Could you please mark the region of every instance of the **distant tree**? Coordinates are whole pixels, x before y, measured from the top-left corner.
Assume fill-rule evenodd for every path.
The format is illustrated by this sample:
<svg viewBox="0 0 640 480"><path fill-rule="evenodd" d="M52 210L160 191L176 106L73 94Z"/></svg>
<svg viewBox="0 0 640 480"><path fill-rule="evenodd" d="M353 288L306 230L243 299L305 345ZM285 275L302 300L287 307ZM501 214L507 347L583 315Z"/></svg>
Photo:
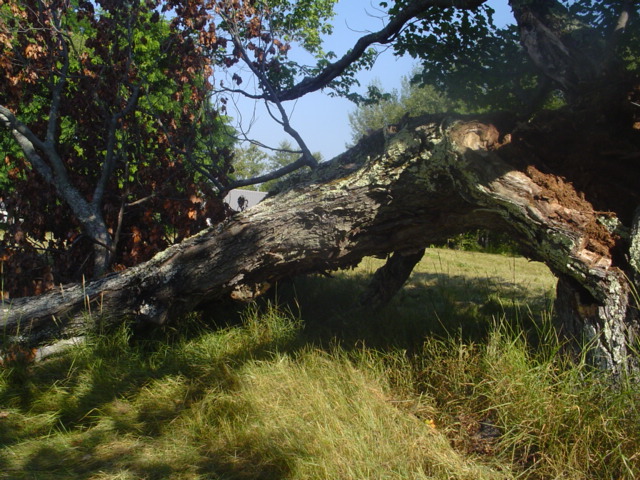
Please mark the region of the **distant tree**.
<svg viewBox="0 0 640 480"><path fill-rule="evenodd" d="M430 85L421 85L411 82L412 74L402 78L400 91L396 90L382 94L374 101L361 102L354 111L349 114L349 122L352 129L352 142L356 142L373 131L382 128L386 125L397 123L404 115L415 116L430 113L437 113L454 110L460 112L463 108L460 102L454 103L446 95ZM376 80L369 87L369 91L381 91L380 83Z"/></svg>
<svg viewBox="0 0 640 480"><path fill-rule="evenodd" d="M247 146L243 147L237 147L234 149L232 170L229 175L232 180L246 179L256 177L264 173L267 168L267 163L268 155L255 144L251 143ZM248 185L243 188L257 190L258 188L253 185Z"/></svg>
<svg viewBox="0 0 640 480"><path fill-rule="evenodd" d="M290 141L284 140L279 143L276 151L272 155L268 156L267 165L269 169L274 169L282 167L288 165L297 160L299 154L294 148Z"/></svg>

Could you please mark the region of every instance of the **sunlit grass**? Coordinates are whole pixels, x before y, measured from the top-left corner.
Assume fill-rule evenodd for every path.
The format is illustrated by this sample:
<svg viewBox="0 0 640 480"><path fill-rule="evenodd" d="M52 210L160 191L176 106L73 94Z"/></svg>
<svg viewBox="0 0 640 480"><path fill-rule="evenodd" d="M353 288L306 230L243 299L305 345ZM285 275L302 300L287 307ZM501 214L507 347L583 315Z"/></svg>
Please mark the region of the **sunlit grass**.
<svg viewBox="0 0 640 480"><path fill-rule="evenodd" d="M433 250L426 255L408 285L388 307L377 313L358 307L357 298L379 261L369 260L356 270L337 274L333 279L309 277L278 288L277 300L247 307L238 319L229 313L194 314L162 332L138 338L128 326L98 336L42 363L0 370L0 478L13 479L493 479L604 478L631 479L640 477L640 389L636 383L612 385L585 365L572 363L563 357L550 325L552 276L538 264L500 256Z"/></svg>

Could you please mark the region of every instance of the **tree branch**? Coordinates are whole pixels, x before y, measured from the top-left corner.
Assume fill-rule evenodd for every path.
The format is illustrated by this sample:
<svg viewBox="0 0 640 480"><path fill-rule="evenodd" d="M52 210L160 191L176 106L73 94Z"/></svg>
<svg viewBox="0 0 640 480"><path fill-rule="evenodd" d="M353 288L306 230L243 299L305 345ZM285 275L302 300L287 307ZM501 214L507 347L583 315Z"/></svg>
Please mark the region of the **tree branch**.
<svg viewBox="0 0 640 480"><path fill-rule="evenodd" d="M55 140L55 136L57 125L58 115L62 93L67 79L69 64L69 51L65 40L61 32L60 20L55 10L52 10L52 14L54 26L62 50L63 66L57 81L52 87L52 98L50 106L49 116L45 141L46 145L53 147Z"/></svg>
<svg viewBox="0 0 640 480"><path fill-rule="evenodd" d="M0 122L7 128L11 130L12 135L26 157L43 179L55 188L61 198L65 200L80 222L86 227L87 231L93 233L103 227L103 221L98 212L87 202L76 188L70 182L64 165L53 145L44 144L30 129L20 122L10 110L0 104ZM36 147L44 152L51 166L37 152ZM90 235L92 239L96 235Z"/></svg>
<svg viewBox="0 0 640 480"><path fill-rule="evenodd" d="M37 152L36 146L41 149L45 146L28 127L20 122L10 110L5 107L0 105L0 121L6 128L10 130L12 135L26 157L33 166L48 184L54 185L54 176L52 170Z"/></svg>
<svg viewBox="0 0 640 480"><path fill-rule="evenodd" d="M264 94L252 94L244 90L240 89L234 89L226 87L222 87L220 91L221 92L223 92L231 94L239 94L249 99L254 100L263 100L264 98Z"/></svg>
<svg viewBox="0 0 640 480"><path fill-rule="evenodd" d="M90 205L70 182L65 168L53 145L48 145L39 140L31 130L19 121L12 112L4 106L0 106L0 121L5 127L10 129L14 138L29 161L44 180L55 188L61 198L65 200L77 218L83 225L94 242L102 244L96 237L96 232L107 231L99 212ZM53 167L46 163L36 150L36 146L42 150Z"/></svg>
<svg viewBox="0 0 640 480"><path fill-rule="evenodd" d="M139 98L140 90L140 86L134 86L133 91L125 107L122 111L113 114L109 120L107 147L101 175L95 188L92 202L95 207L99 207L102 201L108 181L112 174L115 167L116 159L115 151L116 133L119 121L136 107Z"/></svg>
<svg viewBox="0 0 640 480"><path fill-rule="evenodd" d="M361 57L369 46L375 43L385 44L394 40L408 22L422 13L429 7L470 9L477 8L487 0L415 0L398 13L394 15L388 25L378 32L366 35L360 38L352 50L335 63L329 65L318 75L314 77L307 77L291 89L281 92L277 92L270 81L266 72L264 59L259 64L261 69L250 59L246 50L242 44L236 21L221 13L224 20L228 23L231 36L234 46L242 59L259 81L261 87L263 91L263 95L251 95L243 90L227 89L227 91L243 94L249 98L266 100L268 114L295 140L302 152L302 156L291 164L264 175L235 181L223 190L221 195L234 188L262 183L283 176L304 166L315 168L318 163L301 136L291 125L287 114L282 104L283 101L294 100L308 93L322 88L345 71L350 65ZM277 108L280 115L280 120L276 117L269 107L268 102L273 103ZM264 50L266 55L268 48Z"/></svg>
<svg viewBox="0 0 640 480"><path fill-rule="evenodd" d="M18 133L30 142L34 146L39 149L44 149L45 145L30 129L17 118L13 112L4 106L0 104L0 120L6 128Z"/></svg>
<svg viewBox="0 0 640 480"><path fill-rule="evenodd" d="M272 118L282 125L283 129L293 138L301 149L303 153L301 166L306 165L311 168L315 168L318 162L313 156L300 134L291 126L288 116L282 104L280 96L275 90L264 69L264 62L261 62L261 67L260 69L252 62L240 40L239 34L236 24L227 19L233 27L231 32L234 45L240 53L242 59L258 79L261 86L266 92L265 101L273 103L277 108L282 120L278 120L266 106Z"/></svg>
<svg viewBox="0 0 640 480"><path fill-rule="evenodd" d="M272 180L276 179L301 168L309 165L306 159L303 155L295 161L281 168L260 176L247 179L242 179L231 182L229 186L225 188L221 195L224 196L229 191L236 188L263 183Z"/></svg>
<svg viewBox="0 0 640 480"><path fill-rule="evenodd" d="M324 88L333 80L342 74L348 67L362 56L368 47L374 44L385 44L393 41L406 23L421 14L429 7L454 8L468 10L476 8L483 4L487 0L415 0L410 3L391 18L390 22L381 30L361 37L350 51L337 61L328 65L324 70L314 77L307 77L291 88L280 93L278 98L282 101L294 100L307 94Z"/></svg>
<svg viewBox="0 0 640 480"><path fill-rule="evenodd" d="M623 3L621 11L615 28L613 33L616 34L621 33L625 30L628 23L631 15L633 11L633 2L630 0L628 0Z"/></svg>
<svg viewBox="0 0 640 480"><path fill-rule="evenodd" d="M607 41L605 65L610 64L615 56L615 51L623 35L634 9L633 0L625 0L622 5L620 13L615 27Z"/></svg>

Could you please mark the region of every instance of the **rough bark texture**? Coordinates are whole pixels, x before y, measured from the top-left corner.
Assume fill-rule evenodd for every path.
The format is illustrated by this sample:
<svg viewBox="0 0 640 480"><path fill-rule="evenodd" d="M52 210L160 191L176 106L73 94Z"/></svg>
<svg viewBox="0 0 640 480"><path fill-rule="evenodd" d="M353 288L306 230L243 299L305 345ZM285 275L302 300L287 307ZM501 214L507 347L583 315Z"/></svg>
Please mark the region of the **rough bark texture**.
<svg viewBox="0 0 640 480"><path fill-rule="evenodd" d="M597 363L617 374L628 368L629 347L638 328L637 310L631 305L631 287L626 275L630 267L617 252L628 252L629 240L618 234L620 221L614 212L599 213L585 196L559 174L540 170L552 160L536 158L526 140L541 132L498 121L425 117L408 120L395 134L376 132L348 151L298 179L261 204L160 253L150 261L120 273L113 274L84 285L67 286L37 298L19 299L2 306L1 325L6 336L30 346L78 335L96 318L115 323L128 316L161 324L169 318L225 296L244 300L260 294L273 282L292 275L329 270L356 264L366 255L383 255L393 252L417 252L427 245L475 227L509 231L531 257L545 262L560 278L559 290L560 330L568 336L591 341ZM508 127L513 134L502 135Z"/></svg>

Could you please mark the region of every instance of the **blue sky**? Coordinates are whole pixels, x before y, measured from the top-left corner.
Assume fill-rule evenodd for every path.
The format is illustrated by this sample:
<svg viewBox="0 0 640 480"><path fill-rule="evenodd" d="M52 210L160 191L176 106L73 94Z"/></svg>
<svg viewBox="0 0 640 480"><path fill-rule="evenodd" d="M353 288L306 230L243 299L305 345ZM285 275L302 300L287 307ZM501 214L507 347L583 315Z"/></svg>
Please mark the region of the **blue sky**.
<svg viewBox="0 0 640 480"><path fill-rule="evenodd" d="M290 115L292 125L300 133L312 152L321 152L325 160L330 159L344 151L351 138L351 131L348 120L348 113L354 110L354 103L342 98L333 98L322 92L316 92L305 96L294 102L287 102L285 106ZM325 50L331 50L340 57L353 45L358 38L369 32L379 30L384 24L384 20L376 9L377 1L359 0L341 0L336 6L336 16L334 20L334 33L325 40ZM239 100L237 112L231 104L229 114L237 119L241 119L245 131L250 125L249 137L274 147L282 140L291 140L281 127L274 122L263 107L251 101ZM401 78L410 73L415 61L409 57L397 58L390 49L381 53L372 69L359 74L358 79L363 89L375 79L379 81L384 89L389 91L400 87ZM489 0L489 4L496 10L495 21L499 26L513 21L507 0ZM296 59L295 52L291 56Z"/></svg>

